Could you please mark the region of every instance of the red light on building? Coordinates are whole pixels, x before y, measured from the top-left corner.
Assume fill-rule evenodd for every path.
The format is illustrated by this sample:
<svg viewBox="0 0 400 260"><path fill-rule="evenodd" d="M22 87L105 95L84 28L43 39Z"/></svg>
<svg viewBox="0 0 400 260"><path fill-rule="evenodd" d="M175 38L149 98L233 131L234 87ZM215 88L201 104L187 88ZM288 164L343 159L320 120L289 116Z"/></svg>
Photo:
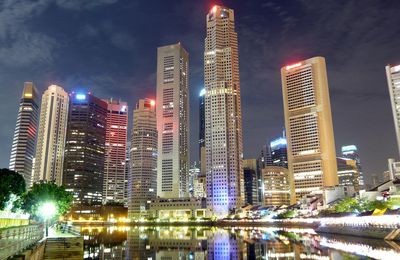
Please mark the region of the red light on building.
<svg viewBox="0 0 400 260"><path fill-rule="evenodd" d="M154 100L150 100L150 104L151 106L155 106L155 101Z"/></svg>
<svg viewBox="0 0 400 260"><path fill-rule="evenodd" d="M214 5L212 9L212 12L215 13L217 9L217 5Z"/></svg>
<svg viewBox="0 0 400 260"><path fill-rule="evenodd" d="M303 64L300 62L298 63L297 63L286 66L286 70L288 70L298 67L299 67Z"/></svg>

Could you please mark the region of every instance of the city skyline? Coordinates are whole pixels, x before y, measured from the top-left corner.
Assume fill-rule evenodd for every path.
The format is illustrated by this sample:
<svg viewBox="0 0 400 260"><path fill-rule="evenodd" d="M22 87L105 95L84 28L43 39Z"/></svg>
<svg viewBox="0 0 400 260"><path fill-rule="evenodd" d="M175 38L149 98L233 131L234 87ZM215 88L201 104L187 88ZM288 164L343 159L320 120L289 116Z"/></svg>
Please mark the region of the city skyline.
<svg viewBox="0 0 400 260"><path fill-rule="evenodd" d="M336 152L343 144L352 143L358 145L366 174L374 173L379 174L386 169L386 157L397 157L393 122L387 89L384 67L387 63L395 64L399 62L387 49L384 54L373 55L375 59L368 62L363 59L343 65L345 54L348 54L340 44L333 55L331 50L324 53L322 49L316 45L302 46L300 42L289 46L300 49L289 50L284 46L279 50L286 53L279 58L273 57L282 66L301 59L312 57L315 52L327 58L329 82L330 86L336 146ZM1 95L2 111L1 118L5 123L0 136L2 143L7 144L1 149L0 166L7 167L17 112L18 99L23 81L32 81L38 86L40 94L52 81L62 86L69 92L83 86L100 97L124 97L126 92L129 97L125 98L131 107L140 98L146 96L155 96L154 63L155 47L179 41L188 46L188 50L196 65L191 65L195 79L191 79L191 115L191 129L197 129L197 99L193 99L201 89L202 67L201 51L202 39L197 44L200 48L194 46L189 37L174 36L161 40L152 40L151 49L145 52L152 66L145 74L138 68L134 68L147 79L139 79L140 84L126 81L122 84L121 75L113 78L114 70L108 77L101 79L93 77L92 72L87 73L79 66L73 71L62 71L59 66L47 67L46 56L40 57L37 69L41 68L47 73L33 73L21 72L20 68L25 67L24 63L17 63L12 66L3 62L0 66L7 71L19 71L13 75L4 76L4 86L11 90ZM261 148L258 144L275 136L283 125L283 111L279 80L279 66L270 66L267 62L258 60L250 67L260 72L272 71L268 74L251 72L242 65L241 70L241 81L243 96L243 119L245 158L255 158ZM248 15L256 12L253 7L246 4L241 5L225 0L222 4L236 10L236 20L240 21L239 38L240 60L248 61L255 58L250 49L249 34L263 28L250 28ZM203 3L194 20L199 23L195 26L196 41L204 37L204 15L213 5ZM271 12L274 21L284 21L277 13L278 4L273 2L253 4ZM81 5L87 12L100 12L108 7L117 8L118 3L94 7ZM193 132L191 140L191 159L197 158L197 135ZM59 12L82 12L71 7L58 6ZM397 20L390 16L391 12L384 9L387 20L393 23ZM40 20L35 14L30 14L27 19ZM287 16L293 15L289 6L286 7ZM90 27L83 25L79 28L86 28L86 33L90 33ZM342 78L349 79L349 74L359 75L347 81ZM113 46L123 53L130 51ZM288 32L294 32L288 21ZM267 117L256 110L267 111ZM323 43L319 44L326 47L333 43ZM113 37L116 44L118 37L125 36L119 35ZM254 86L262 86L261 90L255 90ZM262 56L271 55L262 50ZM125 85L121 88L113 89L117 85ZM252 84L252 82L262 82L267 79L265 83ZM68 59L62 64L74 62ZM248 78L255 76L256 80L252 81ZM4 12L0 12L0 17L4 17ZM318 9L322 12L329 12L324 9ZM352 67L351 73L345 70ZM383 133L381 137L375 133ZM369 36L375 36L373 31ZM350 4L349 8L356 8ZM265 39L261 34L261 41ZM364 63L371 63L363 67ZM14 100L12 104L7 100ZM47 9L40 12L46 13ZM376 76L367 75L362 72ZM364 112L359 116L360 111Z"/></svg>

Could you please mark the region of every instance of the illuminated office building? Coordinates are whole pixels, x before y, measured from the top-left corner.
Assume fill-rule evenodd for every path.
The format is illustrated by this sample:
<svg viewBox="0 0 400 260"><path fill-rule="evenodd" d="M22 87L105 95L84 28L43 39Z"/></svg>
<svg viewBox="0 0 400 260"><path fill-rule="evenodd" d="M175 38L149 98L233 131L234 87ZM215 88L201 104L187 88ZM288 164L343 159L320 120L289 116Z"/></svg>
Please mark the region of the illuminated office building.
<svg viewBox="0 0 400 260"><path fill-rule="evenodd" d="M358 178L359 182L360 189L362 189L363 188L365 184L364 181L364 177L362 172L362 168L360 158L359 156L357 147L354 145L347 145L341 147L342 156L341 157L354 160L356 163L356 165L359 176Z"/></svg>
<svg viewBox="0 0 400 260"><path fill-rule="evenodd" d="M68 118L68 125L65 150L64 173L64 181L63 183L67 190L72 192L74 196L74 203L85 205L98 205L102 203L103 183L103 179L105 156L106 129L108 108L107 103L89 93L72 93L70 97L70 106Z"/></svg>
<svg viewBox="0 0 400 260"><path fill-rule="evenodd" d="M360 175L356 160L351 159L347 158L337 158L338 175L339 183L340 186L353 186L356 193L360 192Z"/></svg>
<svg viewBox="0 0 400 260"><path fill-rule="evenodd" d="M395 129L397 140L397 145L399 153L400 151L400 65L392 66L393 65L388 65L384 68L386 69L386 73L389 91L391 104L393 115Z"/></svg>
<svg viewBox="0 0 400 260"><path fill-rule="evenodd" d="M128 217L130 218L139 217L140 215L144 215L149 208L149 202L157 196L157 140L158 136L157 131L156 112L154 100L146 99L140 99L133 113L133 123L131 139L130 160L130 172L128 180L128 195L129 199L128 206Z"/></svg>
<svg viewBox="0 0 400 260"><path fill-rule="evenodd" d="M335 145L334 138L328 84L325 60L323 57L314 57L282 68L281 70L283 93L283 97L287 142L289 174L294 176L295 191L297 199L299 199L313 191L319 191L326 187L330 187L338 185Z"/></svg>
<svg viewBox="0 0 400 260"><path fill-rule="evenodd" d="M272 164L267 166L279 166L283 167L288 168L287 155L287 141L285 136L285 132L283 132L283 136L275 139L270 142L271 159L272 163Z"/></svg>
<svg viewBox="0 0 400 260"><path fill-rule="evenodd" d="M107 102L107 111L108 109L107 118L106 131L105 154L103 189L103 203L111 202L126 203L127 176L126 176L125 170L127 134L128 118L128 108L127 104L128 103L112 99L103 101Z"/></svg>
<svg viewBox="0 0 400 260"><path fill-rule="evenodd" d="M206 16L207 30L207 35L205 39L204 64L205 106L205 135L207 190L207 204L212 213L219 217L225 216L231 211L238 209L244 204L244 183L242 163L243 154L242 137L242 123L240 89L238 47L237 34L235 30L234 10L215 5Z"/></svg>
<svg viewBox="0 0 400 260"><path fill-rule="evenodd" d="M287 168L280 166L268 166L263 169L262 170L264 194L263 201L263 205L268 206L275 206L290 205L295 202L293 180L290 179L289 171Z"/></svg>
<svg viewBox="0 0 400 260"><path fill-rule="evenodd" d="M62 87L55 85L50 85L42 96L38 133L35 157L34 182L43 180L46 181L53 181L58 185L62 185L63 173L64 153L66 133L68 113L69 103L69 97Z"/></svg>
<svg viewBox="0 0 400 260"><path fill-rule="evenodd" d="M12 146L9 167L9 169L17 172L23 176L27 188L31 186L32 179L33 159L34 159L35 145L39 116L39 105L38 107L39 100L37 90L32 82L25 82L24 87L20 101L16 125L14 133Z"/></svg>
<svg viewBox="0 0 400 260"><path fill-rule="evenodd" d="M159 47L157 51L157 95L156 108L158 136L158 163L157 167L158 185L157 195L162 198L176 198L189 197L188 188L189 156L188 144L189 126L189 69L188 64L189 60L189 56L187 52L180 43Z"/></svg>

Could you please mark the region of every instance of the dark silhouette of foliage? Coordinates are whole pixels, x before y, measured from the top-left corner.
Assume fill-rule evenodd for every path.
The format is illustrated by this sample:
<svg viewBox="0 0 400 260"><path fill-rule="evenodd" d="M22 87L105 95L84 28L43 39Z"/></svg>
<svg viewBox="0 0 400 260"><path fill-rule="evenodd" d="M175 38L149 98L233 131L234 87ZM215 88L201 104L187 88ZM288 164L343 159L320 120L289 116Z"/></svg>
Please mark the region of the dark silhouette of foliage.
<svg viewBox="0 0 400 260"><path fill-rule="evenodd" d="M26 190L25 182L23 176L14 171L9 170L4 168L5 169L0 169L0 210L6 209L5 208L7 204L10 200L11 196L14 195L19 198Z"/></svg>

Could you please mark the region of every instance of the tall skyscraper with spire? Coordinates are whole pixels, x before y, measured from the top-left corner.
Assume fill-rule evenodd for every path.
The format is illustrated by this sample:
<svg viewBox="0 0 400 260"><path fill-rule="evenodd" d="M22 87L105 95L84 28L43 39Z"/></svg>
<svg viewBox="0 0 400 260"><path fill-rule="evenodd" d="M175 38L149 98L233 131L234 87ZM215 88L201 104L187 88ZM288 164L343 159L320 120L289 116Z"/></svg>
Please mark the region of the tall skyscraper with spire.
<svg viewBox="0 0 400 260"><path fill-rule="evenodd" d="M294 185L297 200L313 191L319 191L326 187L330 187L338 185L338 180L334 137L329 92L325 59L322 57L314 57L281 68L285 122L287 141L287 148L289 171L289 177L294 179Z"/></svg>
<svg viewBox="0 0 400 260"><path fill-rule="evenodd" d="M10 160L9 169L17 172L23 176L27 187L31 185L33 161L39 116L39 109L38 102L39 102L37 90L32 82L25 82L24 87L20 101L20 104L18 114L13 140Z"/></svg>
<svg viewBox="0 0 400 260"><path fill-rule="evenodd" d="M228 8L215 5L206 16L207 30L207 35L205 39L204 66L205 100L205 136L206 158L207 192L207 206L215 216L226 216L232 210L240 208L244 201L244 190L242 160L243 155L242 138L242 123L240 89L237 33L235 31L234 11Z"/></svg>
<svg viewBox="0 0 400 260"><path fill-rule="evenodd" d="M126 204L127 200L126 195L125 197L127 186L127 177L125 173L126 150L127 138L128 114L128 107L127 102L113 99L104 100L107 104L107 111L108 109L107 118L106 131L105 154L103 189L103 203L112 202L117 202Z"/></svg>
<svg viewBox="0 0 400 260"><path fill-rule="evenodd" d="M162 198L180 198L189 196L188 188L189 160L189 64L189 56L187 52L180 43L159 47L157 51L157 94L156 107L158 138L158 164L157 169L158 183L158 187L157 195Z"/></svg>
<svg viewBox="0 0 400 260"><path fill-rule="evenodd" d="M108 107L106 102L96 97L90 93L71 93L70 100L70 106L68 118L68 125L66 139L63 183L68 191L72 192L74 196L74 204L89 205L100 205L102 202L104 167L107 115Z"/></svg>
<svg viewBox="0 0 400 260"><path fill-rule="evenodd" d="M130 174L128 180L128 195L129 199L128 206L128 218L138 217L145 214L150 205L148 202L157 197L157 140L158 140L155 104L154 100L146 99L140 99L133 113L133 123L131 139L130 160Z"/></svg>
<svg viewBox="0 0 400 260"><path fill-rule="evenodd" d="M66 133L69 104L69 97L67 92L62 87L55 85L51 85L44 93L42 97L40 117L38 132L36 152L35 158L34 177L35 182L43 180L48 181L53 181L58 185L62 185L64 154Z"/></svg>

